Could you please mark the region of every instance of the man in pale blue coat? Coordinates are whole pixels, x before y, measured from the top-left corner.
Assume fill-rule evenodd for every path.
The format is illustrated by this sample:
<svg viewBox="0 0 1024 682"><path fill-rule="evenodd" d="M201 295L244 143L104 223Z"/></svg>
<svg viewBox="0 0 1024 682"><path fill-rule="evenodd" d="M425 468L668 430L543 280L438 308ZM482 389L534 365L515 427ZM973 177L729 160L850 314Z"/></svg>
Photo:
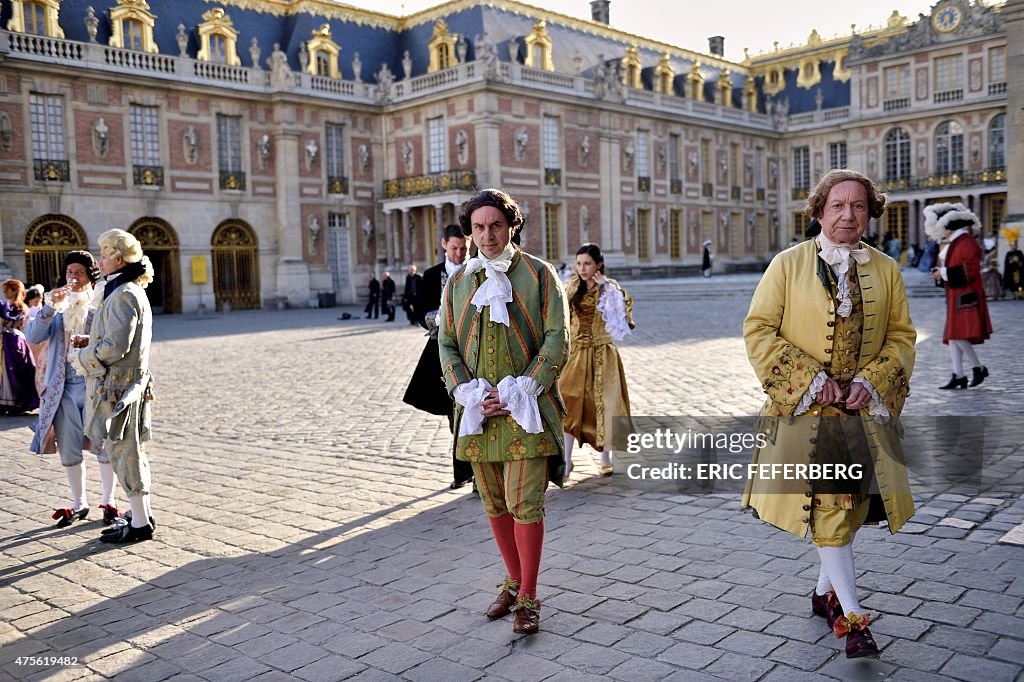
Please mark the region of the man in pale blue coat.
<svg viewBox="0 0 1024 682"><path fill-rule="evenodd" d="M74 368L67 358L73 336L87 333L95 283L101 274L94 258L88 251L72 251L66 255L63 262L66 284L46 294L45 304L26 330L26 337L31 344L46 344L47 359L44 383L41 392L39 414L30 451L39 454L51 454L56 450L67 475L71 492L71 506L57 509L53 515L58 527L64 527L87 517L89 510L83 452L91 447L84 433L84 416L86 401L86 378ZM97 456L102 482L101 507L107 526L119 515L114 498L114 472L106 454L98 451Z"/></svg>

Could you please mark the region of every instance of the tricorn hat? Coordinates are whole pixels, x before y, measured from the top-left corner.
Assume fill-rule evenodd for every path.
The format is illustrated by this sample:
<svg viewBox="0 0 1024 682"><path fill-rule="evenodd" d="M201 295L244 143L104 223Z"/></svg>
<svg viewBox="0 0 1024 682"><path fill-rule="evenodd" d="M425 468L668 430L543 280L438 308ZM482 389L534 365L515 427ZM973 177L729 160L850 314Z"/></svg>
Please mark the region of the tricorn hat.
<svg viewBox="0 0 1024 682"><path fill-rule="evenodd" d="M961 203L942 203L930 205L924 208L925 224L925 233L934 240L938 241L942 239L946 231L951 231L967 227L980 230L981 224L977 216Z"/></svg>

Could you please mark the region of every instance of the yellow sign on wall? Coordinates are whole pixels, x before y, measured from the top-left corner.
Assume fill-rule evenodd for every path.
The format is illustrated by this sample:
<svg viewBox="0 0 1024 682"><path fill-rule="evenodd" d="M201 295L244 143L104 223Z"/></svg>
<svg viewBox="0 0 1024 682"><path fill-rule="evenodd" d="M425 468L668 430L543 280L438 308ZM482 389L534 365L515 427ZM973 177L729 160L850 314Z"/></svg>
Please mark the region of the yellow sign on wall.
<svg viewBox="0 0 1024 682"><path fill-rule="evenodd" d="M208 279L207 270L207 264L205 256L193 256L191 260L191 271L192 283L199 285L206 284Z"/></svg>

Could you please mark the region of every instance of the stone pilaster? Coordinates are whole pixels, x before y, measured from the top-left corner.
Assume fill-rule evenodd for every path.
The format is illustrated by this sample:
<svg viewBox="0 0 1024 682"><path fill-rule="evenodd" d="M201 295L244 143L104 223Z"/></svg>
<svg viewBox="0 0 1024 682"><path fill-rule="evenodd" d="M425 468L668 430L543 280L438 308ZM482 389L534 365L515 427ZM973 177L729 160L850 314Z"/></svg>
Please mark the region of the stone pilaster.
<svg viewBox="0 0 1024 682"><path fill-rule="evenodd" d="M299 178L300 136L296 126L296 109L289 105L278 105L274 112L276 126L274 131L275 171L277 180L276 201L277 242L278 258L276 266L276 297L278 302L284 302L292 306L306 306L310 296L310 276L308 266L303 257L302 233Z"/></svg>

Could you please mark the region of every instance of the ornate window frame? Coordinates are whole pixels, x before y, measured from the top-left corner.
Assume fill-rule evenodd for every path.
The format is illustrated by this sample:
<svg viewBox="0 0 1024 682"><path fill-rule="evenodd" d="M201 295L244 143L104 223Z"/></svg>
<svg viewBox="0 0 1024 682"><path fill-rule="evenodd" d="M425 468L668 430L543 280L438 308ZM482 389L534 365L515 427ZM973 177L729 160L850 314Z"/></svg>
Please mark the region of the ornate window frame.
<svg viewBox="0 0 1024 682"><path fill-rule="evenodd" d="M525 39L525 54L524 65L537 69L549 71L554 71L554 67L552 55L552 42L547 33L545 20L541 19L533 25L533 31ZM540 48L541 54L540 64L536 63L535 54L535 48Z"/></svg>
<svg viewBox="0 0 1024 682"><path fill-rule="evenodd" d="M431 38L428 42L429 60L427 72L431 73L456 66L458 57L456 49L459 38L459 34L450 33L446 22L442 19L438 19L434 25L434 30Z"/></svg>
<svg viewBox="0 0 1024 682"><path fill-rule="evenodd" d="M118 0L118 6L108 9L112 30L109 45L116 48L131 49L126 43L126 37L123 31L123 21L137 21L142 27L142 52L156 53L160 51L153 37L156 16L152 13L146 0Z"/></svg>
<svg viewBox="0 0 1024 682"><path fill-rule="evenodd" d="M808 58L799 63L797 71L797 86L801 88L808 89L821 82L820 64L818 58Z"/></svg>
<svg viewBox="0 0 1024 682"><path fill-rule="evenodd" d="M197 55L197 60L201 61L212 62L212 56L210 40L211 36L219 36L225 41L225 55L227 64L233 66L242 66L237 53L237 38L239 33L234 27L232 21L223 8L215 7L202 15L204 22L198 26L200 48Z"/></svg>
<svg viewBox="0 0 1024 682"><path fill-rule="evenodd" d="M833 57L834 67L832 76L833 80L844 83L849 81L852 76L852 71L845 66L845 61L848 56L848 50L844 49L836 52Z"/></svg>
<svg viewBox="0 0 1024 682"><path fill-rule="evenodd" d="M781 65L767 69L764 73L762 91L767 95L775 95L781 92L785 89L785 67Z"/></svg>
<svg viewBox="0 0 1024 682"><path fill-rule="evenodd" d="M674 95L674 82L675 72L670 63L670 57L667 52L662 55L654 72L655 77L654 88L655 92L670 95Z"/></svg>
<svg viewBox="0 0 1024 682"><path fill-rule="evenodd" d="M642 66L639 56L637 45L626 47L625 55L621 60L621 75L623 85L637 89L642 89L642 82L641 78Z"/></svg>
<svg viewBox="0 0 1024 682"><path fill-rule="evenodd" d="M686 77L687 81L687 96L695 101L704 101L704 78L700 71L700 61L694 61L689 72Z"/></svg>
<svg viewBox="0 0 1024 682"><path fill-rule="evenodd" d="M332 38L329 24L325 23L318 28L312 31L312 37L307 43L307 49L309 56L307 71L313 75L324 75L317 72L317 59L320 53L326 53L328 60L328 72L327 77L337 79L341 77L339 65L339 59L341 48Z"/></svg>
<svg viewBox="0 0 1024 682"><path fill-rule="evenodd" d="M749 73L746 78L744 89L746 98L746 107L748 111L757 113L758 109L758 94L754 77Z"/></svg>
<svg viewBox="0 0 1024 682"><path fill-rule="evenodd" d="M719 102L723 107L733 107L733 86L731 72L727 69L723 69L719 75L718 81L716 85L719 91L720 98Z"/></svg>
<svg viewBox="0 0 1024 682"><path fill-rule="evenodd" d="M46 36L54 38L65 38L64 33L58 24L60 4L60 0L11 0L12 13L6 29L12 32L25 33L25 18L24 9L26 4L33 4L42 6L45 14L45 24Z"/></svg>

